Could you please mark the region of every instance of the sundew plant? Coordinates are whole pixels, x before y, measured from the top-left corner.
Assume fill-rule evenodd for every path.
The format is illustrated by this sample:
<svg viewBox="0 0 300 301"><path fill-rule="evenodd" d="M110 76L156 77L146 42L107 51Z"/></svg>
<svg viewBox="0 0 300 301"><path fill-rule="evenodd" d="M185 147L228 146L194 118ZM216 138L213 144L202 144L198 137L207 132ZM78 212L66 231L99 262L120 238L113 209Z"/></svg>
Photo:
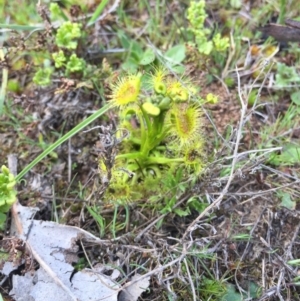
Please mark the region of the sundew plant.
<svg viewBox="0 0 300 301"><path fill-rule="evenodd" d="M103 155L100 159L99 164L100 175L104 182L110 181L104 197L108 201L125 203L138 200L152 196L160 196L167 192L168 186L163 184L167 179L179 173L183 180L192 175L198 176L203 171L205 155L203 134L202 130L203 124L201 105L205 102L216 102L216 97L210 94L206 100L196 97L197 91L188 78L179 79L169 73L163 68L158 67L149 76L144 76L140 73L126 75L122 77L112 86L111 105L117 109L119 120L119 132L128 133L119 146L119 151L114 160L114 164L109 164Z"/></svg>

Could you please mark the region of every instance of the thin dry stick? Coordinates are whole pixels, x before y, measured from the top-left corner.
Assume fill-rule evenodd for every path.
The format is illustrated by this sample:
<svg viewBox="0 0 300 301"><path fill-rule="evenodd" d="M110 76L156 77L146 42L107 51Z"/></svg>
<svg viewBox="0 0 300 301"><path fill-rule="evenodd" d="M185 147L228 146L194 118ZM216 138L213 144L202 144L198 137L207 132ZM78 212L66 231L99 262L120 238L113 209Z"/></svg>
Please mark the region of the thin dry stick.
<svg viewBox="0 0 300 301"><path fill-rule="evenodd" d="M207 207L189 226L184 234L182 238L182 242L184 240L188 234L192 231L194 227L210 210L218 206L219 206L227 192L234 177L234 171L238 156L238 150L240 143L242 135L242 130L244 123L244 119L246 114L247 108L247 103L243 99L241 91L241 86L240 79L238 71L236 66L237 77L238 81L238 92L240 101L242 106L241 111L240 121L237 133L236 141L233 156L232 164L230 174L226 185L217 199L217 200Z"/></svg>
<svg viewBox="0 0 300 301"><path fill-rule="evenodd" d="M258 196L262 196L270 193L271 192L275 192L284 188L285 188L296 185L300 184L300 180L290 183L274 188L266 190L259 192L255 192L255 193L251 191L250 192L240 193L230 193L231 196L254 196L252 195ZM223 193L216 193L212 192L211 195L220 195Z"/></svg>
<svg viewBox="0 0 300 301"><path fill-rule="evenodd" d="M238 281L238 277L237 277L239 270L240 265L242 264L244 259L247 254L247 251L251 241L251 239L253 236L253 234L258 225L262 218L264 213L265 209L263 209L260 215L255 224L252 228L250 232L249 238L245 247L242 255L237 265L237 267L234 274L235 282L242 296L242 292L247 292L239 285Z"/></svg>
<svg viewBox="0 0 300 301"><path fill-rule="evenodd" d="M222 72L222 79L223 79L227 76L229 72L228 73L229 66L236 53L236 48L233 36L232 30L231 29L230 36L230 50L232 51L229 51L228 60L227 58L226 64ZM226 87L227 88L226 90L228 91L227 85Z"/></svg>
<svg viewBox="0 0 300 301"><path fill-rule="evenodd" d="M300 228L300 222L295 229L294 232L294 234L290 243L285 253L287 258L294 259L294 258L291 251L292 251L292 247L293 247L296 240L298 236Z"/></svg>
<svg viewBox="0 0 300 301"><path fill-rule="evenodd" d="M183 261L186 267L187 272L189 279L189 283L190 281L191 288L193 295L193 300L196 301L197 301L195 290L194 284L192 279L191 276L187 262L186 258L184 258Z"/></svg>
<svg viewBox="0 0 300 301"><path fill-rule="evenodd" d="M265 291L266 285L266 273L265 258L265 253L264 256L262 260L261 267L262 265L262 278L261 276L262 282L262 290Z"/></svg>
<svg viewBox="0 0 300 301"><path fill-rule="evenodd" d="M287 270L295 277L297 277L298 276L296 271L294 271L292 267L288 265L284 259L275 252L275 251L265 239L261 237L259 237L261 242L269 249L270 253L273 256L281 263L283 267Z"/></svg>
<svg viewBox="0 0 300 301"><path fill-rule="evenodd" d="M284 269L282 268L280 272L280 274L277 285L277 296L279 297L280 301L284 301L283 297L282 297L280 292L281 290L281 283L284 279ZM283 285L282 285L283 287L285 286Z"/></svg>
<svg viewBox="0 0 300 301"><path fill-rule="evenodd" d="M186 254L186 250L183 250L182 254L176 259L170 262L169 263L159 267L143 275L140 275L140 277L136 279L126 283L123 287L118 290L120 291L134 284L135 283L140 281L146 278L159 273L167 268L172 266L177 263L181 261L185 258ZM100 301L104 299L102 298L98 300ZM105 298L109 297L110 296L106 296Z"/></svg>

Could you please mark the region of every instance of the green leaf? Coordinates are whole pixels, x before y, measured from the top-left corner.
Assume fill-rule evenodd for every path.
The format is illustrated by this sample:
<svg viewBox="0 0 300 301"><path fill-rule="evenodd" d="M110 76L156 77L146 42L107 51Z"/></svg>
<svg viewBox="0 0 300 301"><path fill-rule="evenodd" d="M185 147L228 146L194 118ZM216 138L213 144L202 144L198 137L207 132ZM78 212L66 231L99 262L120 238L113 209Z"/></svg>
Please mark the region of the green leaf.
<svg viewBox="0 0 300 301"><path fill-rule="evenodd" d="M230 284L227 284L226 287L227 287L227 291L225 295L222 297L221 301L243 301L243 298L240 293L236 291L234 286Z"/></svg>
<svg viewBox="0 0 300 301"><path fill-rule="evenodd" d="M132 44L132 42L128 37L123 31L118 31L117 34L120 40L120 42L123 48L128 49L130 49Z"/></svg>
<svg viewBox="0 0 300 301"><path fill-rule="evenodd" d="M300 82L300 78L295 67L293 66L288 66L285 64L277 62L277 72L276 76L275 85L279 87L285 87L290 85L294 83L298 83Z"/></svg>
<svg viewBox="0 0 300 301"><path fill-rule="evenodd" d="M59 20L61 17L64 21L68 21L68 17L66 15L59 6L58 3L50 3L49 9L51 14L51 20Z"/></svg>
<svg viewBox="0 0 300 301"><path fill-rule="evenodd" d="M9 172L9 170L4 164L1 168L0 179L0 211L1 213L5 213L9 211L12 205L16 200L16 196L17 192L14 188L16 182L15 178L13 174ZM2 220L4 219L2 215ZM1 223L1 218L0 220L0 225Z"/></svg>
<svg viewBox="0 0 300 301"><path fill-rule="evenodd" d="M38 70L35 74L33 78L33 82L38 85L42 86L46 86L50 84L51 82L51 76L53 72L53 69L49 67L47 68L42 68L38 69Z"/></svg>
<svg viewBox="0 0 300 301"><path fill-rule="evenodd" d="M239 0L231 0L230 3L231 7L233 7L235 9L240 9L242 5L242 2Z"/></svg>
<svg viewBox="0 0 300 301"><path fill-rule="evenodd" d="M277 194L281 200L281 204L279 204L283 207L285 207L291 210L294 210L296 207L296 202L292 200L290 194L282 191L278 191Z"/></svg>
<svg viewBox="0 0 300 301"><path fill-rule="evenodd" d="M66 66L66 69L71 72L78 72L83 71L83 70L85 66L85 61L82 59L77 57L77 56L75 53L71 55L68 62Z"/></svg>
<svg viewBox="0 0 300 301"><path fill-rule="evenodd" d="M9 24L0 24L0 28L5 28L15 30L25 31L30 30L43 30L44 28L44 26L38 25L40 26L35 25L31 26L29 25L25 25Z"/></svg>
<svg viewBox="0 0 300 301"><path fill-rule="evenodd" d="M249 287L250 297L254 298L258 298L260 295L260 288L255 282L251 281Z"/></svg>
<svg viewBox="0 0 300 301"><path fill-rule="evenodd" d="M130 45L130 49L132 53L136 56L136 58L140 60L143 56L144 52L142 48L139 43L135 41L131 41Z"/></svg>
<svg viewBox="0 0 300 301"><path fill-rule="evenodd" d="M5 227L6 218L6 214L2 213L1 211L0 214L0 230L2 230L3 231Z"/></svg>
<svg viewBox="0 0 300 301"><path fill-rule="evenodd" d="M213 48L213 44L212 41L205 41L202 43L198 42L197 45L198 43L198 51L203 54L208 55L212 52Z"/></svg>
<svg viewBox="0 0 300 301"><path fill-rule="evenodd" d="M181 63L185 58L185 46L184 44L181 44L177 45L168 50L165 54L165 58L166 57L171 60L174 65Z"/></svg>
<svg viewBox="0 0 300 301"><path fill-rule="evenodd" d="M157 228L155 229L160 229L161 228L164 221L164 218L162 218L157 222L155 227Z"/></svg>
<svg viewBox="0 0 300 301"><path fill-rule="evenodd" d="M273 154L270 159L270 163L274 164L275 165L290 165L299 164L300 162L300 147L296 147L295 145L288 145L282 150L281 154Z"/></svg>
<svg viewBox="0 0 300 301"><path fill-rule="evenodd" d="M106 224L105 218L104 218L99 214L97 214L96 210L97 208L95 207L93 208L89 206L87 206L87 208L89 212L96 222L97 223L100 230L100 238L104 237Z"/></svg>
<svg viewBox="0 0 300 301"><path fill-rule="evenodd" d="M55 67L57 68L61 68L64 64L66 60L66 58L63 51L61 50L58 52L56 52L52 54L53 59L55 63Z"/></svg>
<svg viewBox="0 0 300 301"><path fill-rule="evenodd" d="M52 144L44 151L31 162L19 173L15 179L17 182L22 179L23 176L37 164L48 155L64 142L66 141L82 130L84 128L95 120L97 119L105 113L111 108L111 104L107 104L102 107L102 108L98 110L68 132L62 137L57 140Z"/></svg>
<svg viewBox="0 0 300 301"><path fill-rule="evenodd" d="M296 259L292 260L290 260L286 263L290 265L299 266L300 264L300 259ZM298 275L297 279L299 277Z"/></svg>
<svg viewBox="0 0 300 301"><path fill-rule="evenodd" d="M185 71L185 67L181 65L174 66L169 64L167 64L168 67L173 73L178 74L183 74Z"/></svg>
<svg viewBox="0 0 300 301"><path fill-rule="evenodd" d="M95 23L98 18L101 14L106 6L108 4L109 0L102 0L98 5L96 9L88 23L87 26L90 26Z"/></svg>
<svg viewBox="0 0 300 301"><path fill-rule="evenodd" d="M293 102L294 103L299 106L300 106L300 91L298 91L291 94L291 99Z"/></svg>
<svg viewBox="0 0 300 301"><path fill-rule="evenodd" d="M249 296L245 294L241 295L235 288L232 284L226 284L227 291L225 295L222 297L221 301L241 301L245 300ZM259 297L259 292L258 294L259 288L259 286L254 282L250 282L248 288L250 295L251 298L255 298Z"/></svg>
<svg viewBox="0 0 300 301"><path fill-rule="evenodd" d="M143 56L140 61L140 65L148 65L152 63L155 59L155 55L153 51L151 50L153 49L148 49L144 52Z"/></svg>
<svg viewBox="0 0 300 301"><path fill-rule="evenodd" d="M187 204L190 208L194 209L199 212L203 212L204 210L208 205L209 204L201 202L198 198L194 197L192 197L187 201Z"/></svg>
<svg viewBox="0 0 300 301"><path fill-rule="evenodd" d="M123 66L121 66L123 70L129 73L136 73L138 69L138 64L136 60L133 58L131 57L125 61L122 65Z"/></svg>
<svg viewBox="0 0 300 301"><path fill-rule="evenodd" d="M78 43L76 39L80 38L81 34L81 24L77 23L73 23L68 21L64 23L58 28L55 39L57 46L69 49L76 49Z"/></svg>
<svg viewBox="0 0 300 301"><path fill-rule="evenodd" d="M188 208L185 210L183 210L179 208L175 208L174 211L178 216L183 217L187 216L191 213L190 212Z"/></svg>

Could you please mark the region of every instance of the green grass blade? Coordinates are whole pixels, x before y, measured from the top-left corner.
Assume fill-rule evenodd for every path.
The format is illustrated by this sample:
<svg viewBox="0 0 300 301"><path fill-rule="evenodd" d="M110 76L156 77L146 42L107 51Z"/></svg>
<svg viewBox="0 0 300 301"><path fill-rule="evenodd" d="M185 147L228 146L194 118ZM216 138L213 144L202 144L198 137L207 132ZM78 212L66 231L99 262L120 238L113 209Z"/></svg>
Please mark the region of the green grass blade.
<svg viewBox="0 0 300 301"><path fill-rule="evenodd" d="M7 84L8 78L8 70L7 68L3 68L2 71L2 80L0 92L0 115L2 115L3 107L5 99L6 93ZM4 53L3 49L0 49L0 58L1 60L4 59Z"/></svg>
<svg viewBox="0 0 300 301"><path fill-rule="evenodd" d="M0 22L0 28L4 28L8 29L17 30L25 31L30 30L42 29L45 27L42 25L34 25L32 26L28 25L24 25L8 24L1 24Z"/></svg>
<svg viewBox="0 0 300 301"><path fill-rule="evenodd" d="M109 0L102 0L93 14L88 23L87 26L92 26L90 25L94 24L97 19L101 14L106 6L108 4Z"/></svg>
<svg viewBox="0 0 300 301"><path fill-rule="evenodd" d="M66 134L51 145L35 159L29 164L17 175L16 180L16 181L20 181L25 174L30 170L38 163L55 149L64 142L71 138L72 137L77 133L87 126L89 124L98 118L105 113L111 108L111 104L107 104L86 119L79 124Z"/></svg>

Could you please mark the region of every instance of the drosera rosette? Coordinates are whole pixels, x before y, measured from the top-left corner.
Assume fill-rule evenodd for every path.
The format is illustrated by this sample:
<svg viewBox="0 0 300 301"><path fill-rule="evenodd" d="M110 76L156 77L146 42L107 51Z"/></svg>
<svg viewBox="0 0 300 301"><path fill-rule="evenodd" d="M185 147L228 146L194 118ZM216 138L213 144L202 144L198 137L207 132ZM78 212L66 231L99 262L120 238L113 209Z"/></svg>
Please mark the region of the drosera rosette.
<svg viewBox="0 0 300 301"><path fill-rule="evenodd" d="M141 73L125 75L112 85L111 102L119 117L119 129L124 130L129 133L118 146L119 150L114 159L114 165L111 169L110 183L103 198L114 203L136 201L156 195L161 195L168 193L161 180L172 175L179 168L183 170L182 174L188 178L192 175L199 176L204 168L205 157L203 131L203 117L201 105L205 100L198 98L196 90L188 78L178 78L161 67L156 67L146 80ZM105 174L104 159L99 160L99 173Z"/></svg>

